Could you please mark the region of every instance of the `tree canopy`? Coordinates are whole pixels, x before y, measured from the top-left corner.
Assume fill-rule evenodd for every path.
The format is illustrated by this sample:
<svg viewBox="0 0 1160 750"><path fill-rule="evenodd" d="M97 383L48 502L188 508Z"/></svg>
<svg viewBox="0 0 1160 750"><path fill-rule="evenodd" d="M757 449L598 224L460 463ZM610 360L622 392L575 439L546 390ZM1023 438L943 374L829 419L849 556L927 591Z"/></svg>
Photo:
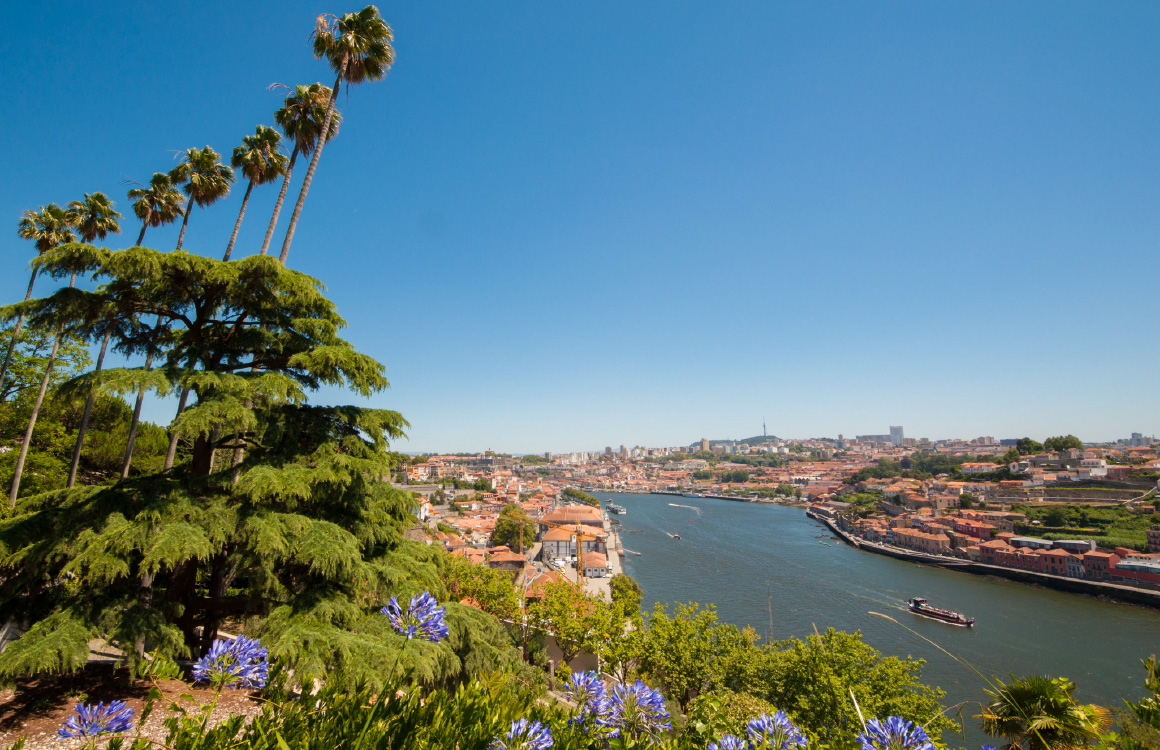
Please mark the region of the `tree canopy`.
<svg viewBox="0 0 1160 750"><path fill-rule="evenodd" d="M392 468L386 446L408 426L397 412L360 407L315 405L307 399L319 385L338 385L365 396L388 387L382 366L337 336L344 323L318 281L259 254L228 263L183 252L134 247L114 252L78 242L44 252L36 262L41 272L58 277L75 271L98 282L96 290L66 289L0 310L7 320L24 311L35 330L62 328L71 335L93 339L111 328L113 347L124 354L157 353L159 369L121 368L76 376L60 390L93 388L106 397L146 386L162 394L187 387L195 400L170 426L187 445L187 459L170 473L145 474L107 487L86 487L22 496L13 516L0 523L0 609L18 604L32 627L0 656L0 676L68 670L81 666L91 637L106 636L136 658L146 643L169 656L195 655L212 643L224 618L260 617L253 631L304 679L338 668L349 679L381 680L401 644L375 611L387 597L428 589L442 595L436 552L401 536L413 520L414 497L380 480ZM417 676L431 680L451 679L469 660L510 658L505 636L495 623L478 622L479 610L451 607L449 641L411 651ZM234 468L225 450L244 444L245 460Z"/></svg>

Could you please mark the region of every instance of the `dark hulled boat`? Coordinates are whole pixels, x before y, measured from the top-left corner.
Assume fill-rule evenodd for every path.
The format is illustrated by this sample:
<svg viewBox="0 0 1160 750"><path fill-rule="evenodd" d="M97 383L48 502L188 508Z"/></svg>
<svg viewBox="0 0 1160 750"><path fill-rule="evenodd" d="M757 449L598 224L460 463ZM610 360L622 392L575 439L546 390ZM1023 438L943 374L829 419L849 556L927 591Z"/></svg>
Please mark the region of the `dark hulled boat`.
<svg viewBox="0 0 1160 750"><path fill-rule="evenodd" d="M952 625L963 627L971 627L976 621L972 618L968 618L963 614L949 610L934 607L928 603L926 599L916 597L907 601L909 609L916 614Z"/></svg>

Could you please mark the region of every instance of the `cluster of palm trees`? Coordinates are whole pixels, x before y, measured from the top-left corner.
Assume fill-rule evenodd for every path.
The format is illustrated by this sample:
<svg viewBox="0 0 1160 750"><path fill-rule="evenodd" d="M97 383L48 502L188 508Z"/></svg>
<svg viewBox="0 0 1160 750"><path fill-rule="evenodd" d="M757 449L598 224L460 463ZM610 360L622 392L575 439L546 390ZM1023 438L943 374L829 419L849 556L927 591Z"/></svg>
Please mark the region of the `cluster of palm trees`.
<svg viewBox="0 0 1160 750"><path fill-rule="evenodd" d="M128 192L135 216L142 222L136 245L142 245L147 229L182 221L175 251L182 250L186 228L195 205L205 209L227 196L239 172L248 184L222 260L230 261L253 187L283 180L259 253L265 256L268 252L298 156L311 156L283 241L278 261L285 265L302 209L325 144L337 135L342 118L335 105L342 82L352 85L382 79L394 61L393 33L373 5L353 14L318 16L312 38L315 57L326 60L337 76L332 88L319 83L295 86L273 85L291 91L273 117L278 129L261 124L234 149L228 167L210 146L182 151L180 163L168 172L156 172L146 184L139 184ZM34 242L39 256L57 246L79 240L87 244L120 232L119 215L108 197L98 191L64 208L52 203L24 214L19 223L19 236ZM10 490L10 506L14 508L35 424L47 390L63 330L58 331L21 446ZM146 388L143 384L138 390L121 476L128 477L132 462L133 448ZM90 391L79 429L67 486L73 487L94 396ZM0 373L0 384L4 383L23 322L19 313ZM116 322L110 315L94 370L100 373ZM171 439L164 469L172 469L178 439L174 433ZM183 390L179 399L178 414L185 408L189 390ZM30 299L38 270L33 270L25 300ZM148 351L144 368L150 369L156 352ZM284 152L283 137L289 145L289 157Z"/></svg>

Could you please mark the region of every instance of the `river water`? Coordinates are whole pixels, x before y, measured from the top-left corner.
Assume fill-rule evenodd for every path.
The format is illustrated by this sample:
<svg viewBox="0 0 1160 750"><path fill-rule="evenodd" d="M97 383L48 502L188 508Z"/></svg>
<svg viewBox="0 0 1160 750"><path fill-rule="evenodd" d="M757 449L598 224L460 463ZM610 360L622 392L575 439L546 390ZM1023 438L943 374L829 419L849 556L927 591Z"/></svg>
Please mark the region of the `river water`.
<svg viewBox="0 0 1160 750"><path fill-rule="evenodd" d="M796 508L677 496L594 493L626 507L628 515L620 516L622 546L642 555L625 555L624 568L643 587L646 610L656 602L693 601L716 605L720 619L740 626L751 625L765 639L772 638L802 637L827 627L863 633L865 641L886 655L926 658L921 681L945 689L944 705L986 699L980 677L902 627L869 612L888 614L990 676L1039 673L1067 677L1076 682L1078 699L1116 708L1144 693L1141 659L1160 651L1160 611L991 578L918 565L850 548ZM935 605L967 613L978 621L973 629L952 627L908 613L903 600L922 595ZM971 745L981 738L970 716L978 713L978 704L965 706ZM669 503L698 507L699 511L673 506Z"/></svg>

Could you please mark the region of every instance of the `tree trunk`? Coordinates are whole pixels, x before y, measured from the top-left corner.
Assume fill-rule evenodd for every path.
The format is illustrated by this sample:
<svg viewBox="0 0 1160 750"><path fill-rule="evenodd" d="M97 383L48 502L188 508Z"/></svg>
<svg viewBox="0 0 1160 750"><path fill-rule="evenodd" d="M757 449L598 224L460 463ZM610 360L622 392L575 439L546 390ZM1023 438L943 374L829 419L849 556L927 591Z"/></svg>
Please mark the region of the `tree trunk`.
<svg viewBox="0 0 1160 750"><path fill-rule="evenodd" d="M33 431L43 402L50 378L50 374L58 351L62 332L58 331L48 363L30 418L19 453L10 490L10 509L14 509L19 491L24 465L32 438Z"/></svg>
<svg viewBox="0 0 1160 750"><path fill-rule="evenodd" d="M190 214L194 205L192 198L191 198L188 203L184 216L177 244L175 250L181 250L188 221Z"/></svg>
<svg viewBox="0 0 1160 750"><path fill-rule="evenodd" d="M121 478L127 478L129 475L134 447L140 419L140 415L146 390L146 388L143 384L139 389L136 400L128 437L126 453L121 474ZM145 371L148 372L151 368L154 355L151 351L147 356L145 364Z"/></svg>
<svg viewBox="0 0 1160 750"><path fill-rule="evenodd" d="M136 246L140 246L143 241L148 224L151 217L152 210L150 209L146 216L143 220L143 224L136 243Z"/></svg>
<svg viewBox="0 0 1160 750"><path fill-rule="evenodd" d="M147 610L152 608L152 599L154 575L147 570L143 570L140 576L140 589L138 599L142 606ZM144 636L140 636L135 641L135 649L139 658L144 658L146 651L146 645Z"/></svg>
<svg viewBox="0 0 1160 750"><path fill-rule="evenodd" d="M233 250L246 209L249 198L255 181L251 180L247 187L239 213L224 256L222 261L229 261Z"/></svg>
<svg viewBox="0 0 1160 750"><path fill-rule="evenodd" d="M24 313L19 313L12 336L2 367L0 367L0 404L4 399L4 394L3 387L4 379L7 374L18 338L23 323ZM37 272L33 271L24 300L27 301L31 296Z"/></svg>
<svg viewBox="0 0 1160 750"><path fill-rule="evenodd" d="M19 491L24 466L38 416L50 381L50 377L63 333L63 327L60 327L54 339L54 343L39 390L20 449L10 490L10 509L14 509ZM75 286L75 272L70 279L69 289Z"/></svg>
<svg viewBox="0 0 1160 750"><path fill-rule="evenodd" d="M74 486L85 435L92 408L94 403L96 383L94 383L93 388L87 398L72 458L67 485L68 489ZM94 373L99 374L103 366L103 362L112 333L111 326L105 336L100 350Z"/></svg>
<svg viewBox="0 0 1160 750"><path fill-rule="evenodd" d="M194 441L191 464L191 471L194 475L201 476L207 476L212 473L213 453L213 442L202 432Z"/></svg>
<svg viewBox="0 0 1160 750"><path fill-rule="evenodd" d="M305 199L326 141L340 85L348 63L345 56L339 75L336 79L328 105L328 109L321 128L316 147L302 185L294 210L291 217L279 260L284 267Z"/></svg>
<svg viewBox="0 0 1160 750"><path fill-rule="evenodd" d="M297 144L292 151L288 166L281 189L275 204L270 222L264 238L260 254L266 256L272 238L289 185L299 150Z"/></svg>
<svg viewBox="0 0 1160 750"><path fill-rule="evenodd" d="M178 434L174 431L170 437L170 441L164 465L164 472L170 471L173 467L178 439ZM189 393L188 386L182 390L175 419L180 416L186 406Z"/></svg>

